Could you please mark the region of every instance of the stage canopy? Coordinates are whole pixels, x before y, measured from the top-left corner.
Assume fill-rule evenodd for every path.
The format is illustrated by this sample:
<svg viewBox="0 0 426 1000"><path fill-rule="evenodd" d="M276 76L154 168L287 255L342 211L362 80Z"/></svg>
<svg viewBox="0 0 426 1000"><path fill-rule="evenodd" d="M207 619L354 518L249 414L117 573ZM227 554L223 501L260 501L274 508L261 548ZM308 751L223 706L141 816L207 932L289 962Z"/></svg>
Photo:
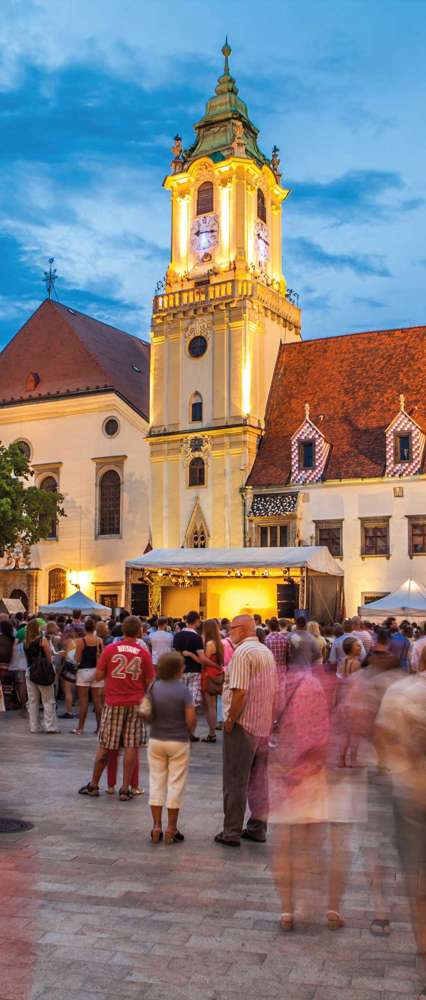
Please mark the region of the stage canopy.
<svg viewBox="0 0 426 1000"><path fill-rule="evenodd" d="M126 562L127 568L154 569L210 570L245 569L262 569L305 568L314 572L343 577L343 568L331 555L326 546L307 546L305 547L239 547L195 549L191 548L163 549L155 549L135 559Z"/></svg>
<svg viewBox="0 0 426 1000"><path fill-rule="evenodd" d="M378 600L360 607L358 612L361 616L369 618L384 618L392 616L400 619L418 617L426 618L426 588L412 579L407 579L396 591Z"/></svg>
<svg viewBox="0 0 426 1000"><path fill-rule="evenodd" d="M111 617L111 609L93 600L78 590L69 597L50 604L40 606L39 611L44 614L47 613L69 615L76 609L80 610L84 616L93 613L102 617Z"/></svg>

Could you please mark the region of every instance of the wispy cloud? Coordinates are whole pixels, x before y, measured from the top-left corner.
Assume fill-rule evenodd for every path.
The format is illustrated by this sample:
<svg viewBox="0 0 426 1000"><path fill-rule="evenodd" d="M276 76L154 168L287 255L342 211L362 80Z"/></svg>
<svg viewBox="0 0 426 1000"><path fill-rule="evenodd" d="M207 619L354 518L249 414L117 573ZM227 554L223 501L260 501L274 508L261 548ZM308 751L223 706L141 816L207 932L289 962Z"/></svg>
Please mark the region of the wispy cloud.
<svg viewBox="0 0 426 1000"><path fill-rule="evenodd" d="M371 275L378 277L390 277L390 272L381 255L352 253L329 252L318 244L304 237L291 238L287 241L290 255L298 262L310 267L321 269L345 270L347 269L360 276Z"/></svg>
<svg viewBox="0 0 426 1000"><path fill-rule="evenodd" d="M368 221L377 221L386 219L391 213L411 211L422 204L424 200L401 197L406 189L400 174L394 171L365 170L352 170L341 176L325 182L309 181L294 181L294 190L289 205L290 210L314 216L324 216L331 221L341 223L364 223Z"/></svg>
<svg viewBox="0 0 426 1000"><path fill-rule="evenodd" d="M381 301L371 297L354 296L353 299L354 304L357 305L364 306L370 309L380 309L385 308L386 302Z"/></svg>

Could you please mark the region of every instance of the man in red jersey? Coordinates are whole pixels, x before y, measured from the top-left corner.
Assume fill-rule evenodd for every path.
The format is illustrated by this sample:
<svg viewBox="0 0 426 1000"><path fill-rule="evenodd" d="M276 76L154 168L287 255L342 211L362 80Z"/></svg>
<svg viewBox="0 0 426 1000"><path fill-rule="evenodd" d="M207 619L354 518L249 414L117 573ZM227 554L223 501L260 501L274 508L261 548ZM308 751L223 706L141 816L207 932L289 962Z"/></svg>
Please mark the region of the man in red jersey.
<svg viewBox="0 0 426 1000"><path fill-rule="evenodd" d="M128 616L122 624L124 634L120 640L105 647L98 661L96 672L96 680L105 680L105 703L102 714L99 732L99 748L96 755L92 777L88 784L79 789L79 794L94 797L99 796L99 781L107 763L109 751L124 747L123 785L119 793L121 800L131 798L129 787L138 749L142 743L143 729L142 718L138 710L147 688L155 675L150 653L144 644L140 644L141 622L136 616Z"/></svg>

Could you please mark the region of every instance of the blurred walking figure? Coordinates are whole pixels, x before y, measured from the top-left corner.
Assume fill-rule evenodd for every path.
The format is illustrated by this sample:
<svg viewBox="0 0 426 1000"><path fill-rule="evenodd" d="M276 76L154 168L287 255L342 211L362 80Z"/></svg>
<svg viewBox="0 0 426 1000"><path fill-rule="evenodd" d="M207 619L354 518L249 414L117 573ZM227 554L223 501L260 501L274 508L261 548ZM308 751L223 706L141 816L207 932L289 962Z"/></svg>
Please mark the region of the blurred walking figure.
<svg viewBox="0 0 426 1000"><path fill-rule="evenodd" d="M268 772L270 797L270 820L275 826L273 864L276 883L282 905L281 928L286 931L294 930L295 908L308 894L311 902L314 890L324 893L327 876L326 854L329 837L332 847L329 863L327 924L330 929L338 929L345 923L339 911L345 880L346 858L344 848L344 831L336 825L328 826L329 820L334 818L331 811L326 764L329 734L329 716L326 698L320 683L309 670L298 667L288 670L284 702L276 718L274 747L270 752Z"/></svg>
<svg viewBox="0 0 426 1000"><path fill-rule="evenodd" d="M426 648L424 646L417 661L417 673L400 680L388 689L383 699L377 721L377 735L383 749L384 760L391 773L395 815L397 845L405 874L413 928L419 953L423 959L422 975L426 978ZM418 997L426 998L426 984Z"/></svg>
<svg viewBox="0 0 426 1000"><path fill-rule="evenodd" d="M25 650L28 667L27 683L30 732L35 733L42 731L40 724L39 713L40 697L43 705L44 715L44 731L48 733L59 733L57 722L54 686L55 674L52 664L52 654L48 640L41 635L38 620L33 618L27 625L25 640Z"/></svg>
<svg viewBox="0 0 426 1000"><path fill-rule="evenodd" d="M348 636L343 642L344 659L339 661L338 667L336 696L337 710L337 727L340 732L339 755L338 766L343 768L347 766L354 767L358 766L358 750L360 737L353 723L353 719L350 707L346 703L351 684L351 679L354 673L360 669L361 663L361 642L354 637ZM346 759L349 753L349 761Z"/></svg>

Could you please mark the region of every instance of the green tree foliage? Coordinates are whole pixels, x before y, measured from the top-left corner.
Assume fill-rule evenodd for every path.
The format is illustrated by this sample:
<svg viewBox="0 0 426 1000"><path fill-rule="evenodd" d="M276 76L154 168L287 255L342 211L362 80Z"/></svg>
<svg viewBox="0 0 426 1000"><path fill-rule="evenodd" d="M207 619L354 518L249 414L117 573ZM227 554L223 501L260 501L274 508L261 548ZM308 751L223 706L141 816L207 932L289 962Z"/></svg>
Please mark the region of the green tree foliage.
<svg viewBox="0 0 426 1000"><path fill-rule="evenodd" d="M23 544L31 545L49 536L53 521L64 515L63 503L64 497L58 492L49 492L27 484L32 475L30 464L17 443L6 447L0 444L0 550L11 548L19 542Z"/></svg>

